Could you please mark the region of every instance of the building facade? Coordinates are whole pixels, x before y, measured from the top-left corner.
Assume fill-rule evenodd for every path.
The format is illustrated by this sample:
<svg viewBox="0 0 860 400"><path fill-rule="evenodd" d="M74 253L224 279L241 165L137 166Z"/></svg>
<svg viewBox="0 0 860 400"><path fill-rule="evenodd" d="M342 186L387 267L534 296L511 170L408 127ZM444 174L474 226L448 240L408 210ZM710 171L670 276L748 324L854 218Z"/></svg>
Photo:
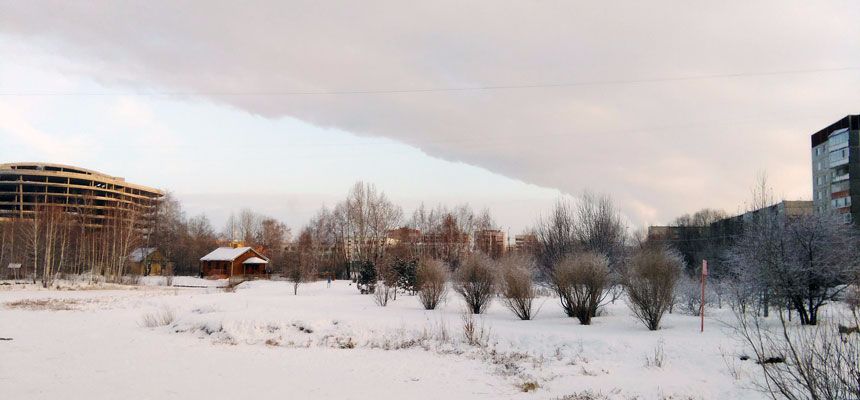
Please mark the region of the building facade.
<svg viewBox="0 0 860 400"><path fill-rule="evenodd" d="M138 230L144 233L152 233L159 202L164 194L159 190L145 186L126 182L123 178L111 176L91 170L59 164L37 163L9 163L0 165L0 220L32 218L37 212L59 210L74 217L84 226L90 228L98 228L119 220L133 223Z"/></svg>
<svg viewBox="0 0 860 400"><path fill-rule="evenodd" d="M860 194L860 115L850 115L811 135L812 182L814 207L817 213L838 213L846 223L856 221L860 212L860 203L852 199Z"/></svg>
<svg viewBox="0 0 860 400"><path fill-rule="evenodd" d="M474 237L475 249L488 255L493 258L498 258L504 255L507 251L507 236L504 231L495 229L486 229L476 231Z"/></svg>

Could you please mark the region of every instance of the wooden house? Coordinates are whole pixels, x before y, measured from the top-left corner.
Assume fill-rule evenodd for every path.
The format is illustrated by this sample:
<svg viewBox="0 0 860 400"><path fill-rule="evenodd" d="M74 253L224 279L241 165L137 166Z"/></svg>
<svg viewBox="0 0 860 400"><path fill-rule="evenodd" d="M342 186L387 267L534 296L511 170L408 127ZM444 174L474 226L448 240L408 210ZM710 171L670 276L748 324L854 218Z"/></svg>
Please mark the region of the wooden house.
<svg viewBox="0 0 860 400"><path fill-rule="evenodd" d="M127 272L133 275L140 275L144 276L153 275L168 275L172 273L172 266L157 248L149 247L144 248L137 248L129 255L128 259L129 263Z"/></svg>
<svg viewBox="0 0 860 400"><path fill-rule="evenodd" d="M267 266L269 259L250 247L219 247L200 259L201 265L201 276L209 278L257 277L268 277Z"/></svg>

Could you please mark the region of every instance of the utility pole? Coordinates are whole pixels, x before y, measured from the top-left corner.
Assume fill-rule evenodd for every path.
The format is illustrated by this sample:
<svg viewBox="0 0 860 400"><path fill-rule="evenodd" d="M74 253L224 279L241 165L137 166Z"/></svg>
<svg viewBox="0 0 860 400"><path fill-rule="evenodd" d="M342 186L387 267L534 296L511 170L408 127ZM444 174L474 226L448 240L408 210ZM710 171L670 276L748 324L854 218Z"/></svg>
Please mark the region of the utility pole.
<svg viewBox="0 0 860 400"><path fill-rule="evenodd" d="M705 301L705 294L706 280L708 272L707 260L703 260L702 264L701 277L701 291L700 312L700 316L701 320L700 325L700 333L703 333L704 327Z"/></svg>

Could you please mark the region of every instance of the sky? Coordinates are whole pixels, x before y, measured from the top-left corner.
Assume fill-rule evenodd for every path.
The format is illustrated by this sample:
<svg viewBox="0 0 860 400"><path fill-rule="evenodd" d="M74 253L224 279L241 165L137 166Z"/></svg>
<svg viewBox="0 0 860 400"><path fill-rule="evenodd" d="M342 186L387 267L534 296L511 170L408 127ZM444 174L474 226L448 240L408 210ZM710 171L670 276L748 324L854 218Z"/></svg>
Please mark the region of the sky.
<svg viewBox="0 0 860 400"><path fill-rule="evenodd" d="M778 198L811 199L809 135L844 116L860 112L860 5L856 1L652 2L471 1L402 2L396 1L159 2L27 2L0 0L0 162L37 161L68 163L174 192L190 214L205 213L218 225L233 211L248 207L281 219L293 227L301 226L322 205L338 202L357 179L374 183L409 212L421 202L490 208L502 228L517 232L527 228L561 196L577 195L585 190L611 195L633 228L669 222L678 215L709 207L733 213L743 209L758 174L766 172Z"/></svg>

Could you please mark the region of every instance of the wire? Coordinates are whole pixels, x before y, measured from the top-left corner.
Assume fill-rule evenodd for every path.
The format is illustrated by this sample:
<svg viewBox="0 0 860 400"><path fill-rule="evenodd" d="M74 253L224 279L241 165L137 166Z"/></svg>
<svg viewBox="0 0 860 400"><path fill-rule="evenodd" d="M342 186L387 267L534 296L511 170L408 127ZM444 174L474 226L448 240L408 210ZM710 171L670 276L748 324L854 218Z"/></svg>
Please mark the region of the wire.
<svg viewBox="0 0 860 400"><path fill-rule="evenodd" d="M728 78L786 75L828 72L839 72L860 70L860 66L846 67L772 71L700 75L676 77L662 77L646 79L626 80L606 80L546 83L514 84L450 87L407 89L403 88L385 89L352 89L325 91L275 91L221 92L217 91L207 92L69 92L0 92L0 96L103 96L126 95L153 96L263 96L348 95L405 94L421 93L464 92L552 88L560 88L594 86L639 84L673 82Z"/></svg>

